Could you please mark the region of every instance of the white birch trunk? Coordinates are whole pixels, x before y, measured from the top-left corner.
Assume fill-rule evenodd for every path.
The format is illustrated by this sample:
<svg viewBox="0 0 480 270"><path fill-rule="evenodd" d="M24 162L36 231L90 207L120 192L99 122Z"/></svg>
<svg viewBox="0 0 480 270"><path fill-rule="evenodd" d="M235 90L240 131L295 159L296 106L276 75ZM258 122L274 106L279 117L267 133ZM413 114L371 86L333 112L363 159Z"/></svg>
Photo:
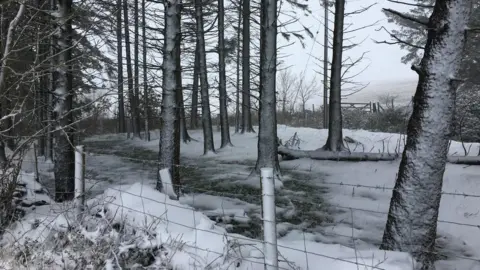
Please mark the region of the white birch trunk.
<svg viewBox="0 0 480 270"><path fill-rule="evenodd" d="M455 77L459 71L465 39L465 31L471 12L472 0L446 0L436 2L434 10L428 24L428 38L424 56L419 67L413 67L419 75L419 80L414 99L414 109L408 125L407 139L390 205L389 214L381 248L391 250L411 252L419 263L419 269L434 269L433 262L435 258L434 249L443 178L447 156L454 112L456 89Z"/></svg>

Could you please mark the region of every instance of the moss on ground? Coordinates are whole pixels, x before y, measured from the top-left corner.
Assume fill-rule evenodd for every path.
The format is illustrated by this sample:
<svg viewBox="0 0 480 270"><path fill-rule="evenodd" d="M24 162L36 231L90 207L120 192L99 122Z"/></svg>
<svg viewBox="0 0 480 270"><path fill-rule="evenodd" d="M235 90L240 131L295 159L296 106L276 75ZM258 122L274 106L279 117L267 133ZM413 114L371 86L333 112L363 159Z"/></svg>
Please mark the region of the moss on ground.
<svg viewBox="0 0 480 270"><path fill-rule="evenodd" d="M204 159L200 162L183 157L181 163L186 165L180 167L180 175L184 185L183 192L188 194L197 193L233 198L259 206L246 213L251 219L247 222L239 222L234 219L225 220L212 216L210 218L225 226L229 232L238 233L250 237L256 238L261 237L262 222L259 218L261 209L261 188L248 184L243 184L245 178L252 170L254 163L247 161L236 162L213 159ZM324 198L327 188L313 184L325 176L312 172L290 170L285 172L284 188L276 192L276 206L285 210L277 213L277 223L290 223L292 228L308 230L313 229L325 222L331 222L328 206ZM157 167L155 162L158 156L156 152L129 144L127 140L120 141L93 141L85 142L88 151L98 154L114 155L135 163L140 163L144 160L145 169L156 171ZM243 171L244 173L233 174L232 171Z"/></svg>

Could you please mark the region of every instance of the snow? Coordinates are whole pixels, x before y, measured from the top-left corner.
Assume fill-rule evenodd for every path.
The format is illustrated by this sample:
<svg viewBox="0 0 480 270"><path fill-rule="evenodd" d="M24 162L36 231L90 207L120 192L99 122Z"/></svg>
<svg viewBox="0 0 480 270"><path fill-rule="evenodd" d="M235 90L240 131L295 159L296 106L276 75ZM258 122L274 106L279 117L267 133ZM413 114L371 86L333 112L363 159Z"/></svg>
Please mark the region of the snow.
<svg viewBox="0 0 480 270"><path fill-rule="evenodd" d="M229 234L203 214L172 199L148 186L138 183L132 185L107 189L104 194L86 203L92 212L101 208L105 218L113 223L124 223L126 227L132 227L140 230L137 247L165 246L173 252L162 253L165 257L156 259L168 259L169 265L176 269L263 269L262 243L258 240L250 239L234 234ZM412 265L411 257L402 253L371 250L358 251L338 245L330 245L304 240L278 240L279 253L283 259L279 262L281 269L308 269L308 266L322 265L328 269L357 269L359 264L364 269L407 269ZM22 221L15 224L5 236L6 248L13 246L19 248L31 241L45 242L52 233L66 232L71 216L67 208L63 208L64 212L58 215L52 214L51 210L60 206L55 204L51 206L40 207L37 211L28 214ZM82 234L95 244L100 230L92 233L82 229ZM4 261L3 266L7 269L15 269L14 260ZM39 212L45 217L36 228L31 225L39 221ZM57 260L61 260L63 251L52 257ZM117 252L124 253L130 247L124 246ZM45 254L54 255L55 251L46 249ZM50 269L61 269L62 261L58 261L59 266ZM105 264L112 265L111 259L106 259ZM141 234L142 229L154 234ZM35 269L35 265L29 265L31 269ZM311 251L306 254L305 249ZM294 264L297 268L292 268Z"/></svg>
<svg viewBox="0 0 480 270"><path fill-rule="evenodd" d="M139 228L136 237L143 240L144 234L155 235L154 243L164 243L169 252L169 256L159 255L161 260L167 260L182 269L193 269L191 264L196 263L198 269L203 269L210 263L220 269L227 269L228 263L241 261L240 267L231 269L263 269L263 264L262 243L258 240L228 232L231 220L250 226L252 220L259 218L260 204L254 201L245 201L251 195L240 197L242 184L259 187L259 181L249 177L249 172L243 164L255 164L258 134L232 134L233 147L218 150L215 155L203 156L202 130L188 131L195 141L181 145L182 158L194 163L184 164L200 171L199 165L206 164L210 181L215 182L229 183L235 187L235 191L222 191L214 194L214 185L185 193L178 202L154 190L155 176L147 174L143 164L132 163L119 157L105 154L88 154L87 159L87 170L99 171L99 176L92 175L85 188L95 188L88 203L92 212L101 207L108 209L108 218L127 222L130 227ZM288 180L300 184L307 182L315 186L327 188L323 195L327 209L313 201L304 203L315 205L310 210L320 217L329 215L330 219L307 229L301 224L292 224L290 220L277 220L278 244L282 269L295 269L285 262L285 258L300 269L317 269L320 265L326 269L357 269L356 261L370 266L379 263L378 267L382 269L412 269L412 258L404 253L379 251L378 247L384 230L391 194L399 164L399 160L391 162L340 162L303 159L291 161L281 161L280 166L284 175L284 187L276 192L278 198L303 201L311 198L309 192L318 192L317 188L303 193L290 187ZM440 270L465 269L480 269L480 236L478 229L480 218L478 206L480 198L480 171L477 167L447 164L444 180L438 227L438 252L442 254L436 266ZM61 231L72 217L64 211L70 207L64 205L40 206L11 229L14 235L26 235L32 238L47 239L53 229ZM348 144L352 152L402 152L405 136L398 134L369 132L362 130L344 130L344 135L359 141L360 145ZM327 135L327 130L304 128L296 128L278 125L278 136L284 143L297 132L300 142L299 149L314 150L324 145ZM122 144L157 152L159 131L152 131L152 141L126 140L126 134L120 134L90 137L87 141L105 142L123 140ZM290 202L286 205L276 207L277 218L297 215L302 210ZM451 142L449 155L463 156L463 148L460 142ZM465 149L471 149L468 155L473 157L478 151L480 143L467 143ZM36 219L45 220L37 230L31 230L31 225ZM290 172L301 172L307 175L322 175L323 177L306 178ZM95 177L111 177L115 182L97 181ZM215 143L220 142L220 132L214 132ZM116 260L106 257L104 261L114 265ZM361 265L359 269L373 269ZM89 230L91 237L98 236Z"/></svg>

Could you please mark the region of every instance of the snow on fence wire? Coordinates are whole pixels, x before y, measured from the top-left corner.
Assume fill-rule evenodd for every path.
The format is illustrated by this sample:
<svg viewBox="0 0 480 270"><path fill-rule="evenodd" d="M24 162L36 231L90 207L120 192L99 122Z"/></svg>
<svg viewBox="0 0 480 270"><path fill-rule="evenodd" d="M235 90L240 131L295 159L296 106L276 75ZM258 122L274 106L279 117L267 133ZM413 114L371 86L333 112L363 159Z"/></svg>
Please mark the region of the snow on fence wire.
<svg viewBox="0 0 480 270"><path fill-rule="evenodd" d="M303 196L288 197L289 203L294 206L290 209L284 205L275 207L275 193L264 189L273 187L265 180L273 180L265 170L262 184L263 192L239 194L242 189L237 192L223 189L214 185L202 187L190 186L179 201L171 200L166 196L156 200L148 187L153 185L155 180L145 174L139 176L134 182L142 182L134 190L110 184L104 195L112 197L114 195L122 197L127 196L138 203L127 202L120 200L107 201L109 205L116 207L117 211L134 215L139 219L143 217L150 220L152 224L156 222L163 222L168 230L169 225L194 231L194 240L185 240L182 246L188 246L192 249L223 256L256 264L269 266L273 269L297 269L291 265L299 265L298 255L291 263L291 257L282 255L291 252L303 254L303 269L317 269L318 265L311 263L311 256L325 258L349 264L363 266L369 269L388 269L381 266L369 264L363 259L359 261L356 245L358 241L369 241L376 246L380 240L381 232L365 230L372 224L365 224L361 217L368 214L368 218L376 218L373 223L381 226L388 214L388 207L380 209L354 203L342 205L339 201L328 201L325 208ZM334 212L333 220L320 222L318 228L294 224L286 231L294 233L296 227L303 227L297 232L303 242L302 246L291 245L281 241L277 242L276 236L285 234L284 229L278 230L284 225L277 221L279 216L283 219L293 212L301 212L300 205L308 205L308 209L319 209L319 211ZM389 194L395 188L387 186L370 185L351 182L347 183L322 180L316 185L329 188L333 195L351 196L353 199L366 198L371 195L363 191L370 190ZM248 226L253 226L255 218L261 232L257 236L264 235L263 240L242 237L241 235L212 230L209 226L201 227L195 219L200 219L199 212L228 229L238 230L243 227L231 224L242 222ZM203 244L211 239L198 237L201 233L220 236L230 241L240 241L237 246L253 246L261 252L246 259L243 253L228 247L229 251L219 250ZM338 243L353 247L354 257L347 257L318 249L312 249L307 243L311 240ZM453 219L442 218L437 223L457 227L469 227L479 230L480 224L463 222ZM262 202L262 207L258 207L253 211L240 211L232 206L241 201ZM475 200L480 199L480 194L468 194L461 192L443 192L441 196ZM35 213L39 216L45 215L50 222L53 215L63 216L73 207L68 205L49 213ZM252 175L247 172L235 172L221 173L224 178L248 178ZM92 199L91 191L98 185L87 178L95 178L95 174L87 176L85 195ZM448 254L449 257L480 263L480 258L470 255ZM145 206L152 202L156 208L163 206L164 210L161 214L152 214L152 210ZM300 184L313 184L311 180L290 177L290 181ZM134 160L144 165L148 164L159 165L153 160L122 158L128 160ZM138 223L125 223L124 226L130 226L132 230L147 230ZM192 216L193 220L176 217L172 218L177 211ZM175 165L179 167L200 170L205 168L199 165ZM117 169L117 164L110 164L111 167L101 168L106 172ZM282 169L283 173L299 173L300 169ZM86 203L84 211L90 211L96 207ZM433 253L439 257L446 256L443 250ZM374 238L366 239L367 233L378 233ZM305 218L304 213L292 213L299 218ZM33 174L21 172L21 176L30 177ZM271 209L273 201L274 211L268 211L267 208ZM439 236L444 232L439 226ZM77 203L74 212L79 210ZM279 201L286 199L281 195ZM141 189L146 189L144 195ZM273 233L276 228L279 233ZM25 160L26 163L35 161Z"/></svg>

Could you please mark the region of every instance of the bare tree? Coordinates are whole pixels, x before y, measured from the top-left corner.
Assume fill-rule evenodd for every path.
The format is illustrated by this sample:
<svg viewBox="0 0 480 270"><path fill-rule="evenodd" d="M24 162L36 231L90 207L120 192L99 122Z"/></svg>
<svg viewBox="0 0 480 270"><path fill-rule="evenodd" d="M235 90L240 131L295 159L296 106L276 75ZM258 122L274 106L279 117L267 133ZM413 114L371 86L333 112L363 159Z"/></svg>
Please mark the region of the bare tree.
<svg viewBox="0 0 480 270"><path fill-rule="evenodd" d="M235 118L235 133L241 132L240 131L241 124L240 115L240 95L241 89L240 91L241 76L240 72L241 62L241 50L242 50L241 46L242 42L241 40L242 34L241 36L242 30L241 32L242 20L242 5L239 0L238 7L238 13L237 36L237 43L236 66L236 95Z"/></svg>
<svg viewBox="0 0 480 270"><path fill-rule="evenodd" d="M207 67L205 45L203 13L203 6L204 4L202 0L195 0L195 12L197 31L197 41L199 48L199 72L201 93L202 107L202 120L204 140L204 154L211 152L215 152L213 136L212 123L210 111L209 96L209 89L207 71Z"/></svg>
<svg viewBox="0 0 480 270"><path fill-rule="evenodd" d="M192 94L191 108L190 119L190 128L194 129L198 128L197 117L198 119L198 103L199 97L198 99L199 87L199 70L200 66L199 61L199 46L197 41L195 41L194 63L193 77Z"/></svg>
<svg viewBox="0 0 480 270"><path fill-rule="evenodd" d="M181 11L181 4L180 0L169 0L164 2L165 23L164 30L164 35L165 39L164 44L163 63L162 108L161 112L162 128L160 129L159 152L159 169L168 168L174 177L172 183L175 188L179 188L180 180L177 176L178 164L179 157L177 155L178 140L179 136L178 129L179 123L177 106L176 92L178 88L176 75L177 69L177 50L179 50L177 39L181 38L180 18L179 14ZM159 191L163 189L162 182L159 174L156 187Z"/></svg>
<svg viewBox="0 0 480 270"><path fill-rule="evenodd" d="M22 18L25 12L25 4L21 3L19 7L16 16L10 21L6 35L4 48L0 72L0 95L3 99L2 101L8 99L5 89L5 86L8 68L9 58L11 51L15 31L21 18ZM14 114L7 113L5 108L0 108L0 123L2 133L8 131L12 129L11 118L15 116ZM11 136L4 136L3 133L0 139L0 165L5 166L7 162L7 159L5 151L5 146L11 144L7 142L12 140L12 138L8 138ZM1 107L6 107L2 105Z"/></svg>
<svg viewBox="0 0 480 270"><path fill-rule="evenodd" d="M219 92L220 114L221 136L221 144L220 149L232 145L230 137L230 130L228 119L227 97L226 76L225 49L225 30L224 19L225 15L224 6L224 0L218 0L218 42L219 64Z"/></svg>
<svg viewBox="0 0 480 270"><path fill-rule="evenodd" d="M316 77L314 77L309 81L307 82L304 74L300 74L301 79L297 81L297 83L295 87L297 91L296 95L300 102L304 121L306 122L307 115L306 110L306 103L312 99L318 91L316 80Z"/></svg>
<svg viewBox="0 0 480 270"><path fill-rule="evenodd" d="M260 98L259 119L258 154L256 166L257 171L265 167L273 168L275 176L278 178L280 177L280 169L277 151L278 146L276 112L276 80L277 58L277 0L261 0L261 21L260 60Z"/></svg>
<svg viewBox="0 0 480 270"><path fill-rule="evenodd" d="M280 101L283 121L286 121L286 117L288 113L287 111L287 107L294 98L295 94L294 88L297 83L297 79L291 71L290 69L285 69L280 71L278 81L279 83L277 87L278 96L278 100Z"/></svg>
<svg viewBox="0 0 480 270"><path fill-rule="evenodd" d="M323 110L324 115L323 124L324 129L328 128L329 117L328 112L328 96L329 92L328 83L328 72L329 68L328 59L328 55L329 47L328 49L329 37L329 10L328 8L330 5L328 0L323 0L324 12L324 43L323 47L324 51L323 68Z"/></svg>
<svg viewBox="0 0 480 270"><path fill-rule="evenodd" d="M125 46L126 54L127 76L128 87L128 91L130 107L130 112L132 132L134 137L140 137L140 132L137 119L136 118L138 114L137 111L138 110L136 102L135 92L134 85L134 81L132 69L131 53L130 38L129 20L128 11L128 0L123 0L124 27Z"/></svg>
<svg viewBox="0 0 480 270"><path fill-rule="evenodd" d="M250 83L251 79L250 58L250 12L251 14L250 1L252 0L243 0L243 4L242 9L243 12L242 17L243 21L242 38L242 129L241 133L249 133L254 132L252 123L251 108L251 96Z"/></svg>
<svg viewBox="0 0 480 270"><path fill-rule="evenodd" d="M333 45L333 53L330 83L329 122L329 128L327 141L324 147L325 150L336 151L341 151L345 148L343 143L342 124L341 101L341 85L342 67L343 41L344 28L345 6L345 0L337 0L335 3L335 13Z"/></svg>
<svg viewBox="0 0 480 270"><path fill-rule="evenodd" d="M74 142L73 115L72 111L73 107L73 94L72 54L72 0L57 0L58 11L57 24L57 46L59 50L57 63L59 67L57 69L58 74L56 82L55 97L56 101L55 110L57 116L56 123L55 158L54 163L55 185L55 200L60 201L71 200L74 196Z"/></svg>
<svg viewBox="0 0 480 270"><path fill-rule="evenodd" d="M445 0L436 2L432 15L428 21L418 21L428 30L427 41L423 58L418 66L414 65L412 69L418 73L419 80L414 98L414 107L408 126L406 143L392 197L386 226L381 246L382 249L411 252L420 264L418 268L423 270L434 269L433 263L437 224L444 174L454 113L455 93L459 83L456 77L459 73L465 41L465 30L470 17L472 4L472 0ZM394 11L388 11L394 14L406 17L402 13Z"/></svg>
<svg viewBox="0 0 480 270"><path fill-rule="evenodd" d="M116 11L116 26L117 48L117 76L118 98L118 124L119 132L122 133L126 132L125 119L124 105L123 86L124 88L123 79L123 61L122 28L122 0L117 0L116 5L117 10Z"/></svg>
<svg viewBox="0 0 480 270"><path fill-rule="evenodd" d="M145 140L150 142L149 117L150 119L149 96L150 96L149 91L148 79L147 60L147 44L146 27L147 29L146 20L146 0L142 0L142 50L143 66L142 64L143 72L143 82L144 104L144 118Z"/></svg>

